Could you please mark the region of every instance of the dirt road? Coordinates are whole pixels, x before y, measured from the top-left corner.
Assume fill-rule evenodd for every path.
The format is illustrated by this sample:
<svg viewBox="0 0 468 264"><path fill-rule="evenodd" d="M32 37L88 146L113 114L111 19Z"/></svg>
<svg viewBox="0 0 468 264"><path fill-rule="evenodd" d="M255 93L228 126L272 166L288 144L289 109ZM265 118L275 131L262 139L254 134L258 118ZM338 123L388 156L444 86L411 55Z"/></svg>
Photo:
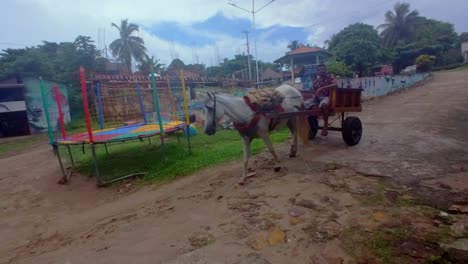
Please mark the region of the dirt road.
<svg viewBox="0 0 468 264"><path fill-rule="evenodd" d="M298 158L287 158L288 143L277 146L285 168L274 174L268 152L256 156L252 165L258 173L245 187L235 185L242 163L235 162L207 170L159 187L128 188L126 184L104 189L96 189L93 179L75 176L69 185L63 186L55 184L60 172L53 156L48 147L44 145L16 155L0 159L0 205L2 212L0 220L0 263L346 263L373 258L373 253L359 252L353 247L355 230L369 231L386 227L398 228L409 220L415 236L423 238L431 227L431 214L403 206L398 201L410 201L414 197L430 198L434 204L443 207L466 197L468 189L468 72L436 73L432 80L422 86L366 103L359 117L363 120L364 134L361 143L354 147L345 147L340 134L331 132L327 138L317 138L307 147L300 147Z"/></svg>

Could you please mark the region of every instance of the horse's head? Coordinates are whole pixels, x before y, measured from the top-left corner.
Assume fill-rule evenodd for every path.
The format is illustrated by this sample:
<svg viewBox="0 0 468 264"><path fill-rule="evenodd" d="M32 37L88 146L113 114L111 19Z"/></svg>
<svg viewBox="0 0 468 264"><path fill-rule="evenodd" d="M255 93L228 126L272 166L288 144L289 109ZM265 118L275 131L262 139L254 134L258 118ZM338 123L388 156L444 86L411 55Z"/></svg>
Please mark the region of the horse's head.
<svg viewBox="0 0 468 264"><path fill-rule="evenodd" d="M204 101L205 107L205 119L204 132L208 135L214 135L216 132L216 127L219 122L223 116L224 114L224 110L223 106L217 103L217 98L215 94L211 93L207 93L208 96L206 97Z"/></svg>

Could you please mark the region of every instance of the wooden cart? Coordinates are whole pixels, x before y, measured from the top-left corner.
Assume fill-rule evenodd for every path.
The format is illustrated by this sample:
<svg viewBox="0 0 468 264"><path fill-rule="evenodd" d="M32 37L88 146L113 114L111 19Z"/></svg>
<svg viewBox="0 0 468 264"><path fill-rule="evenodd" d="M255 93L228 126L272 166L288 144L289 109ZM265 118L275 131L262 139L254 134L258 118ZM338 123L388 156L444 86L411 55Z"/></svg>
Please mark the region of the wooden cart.
<svg viewBox="0 0 468 264"><path fill-rule="evenodd" d="M341 88L335 87L330 89L329 118L329 122L328 131L341 131L344 142L348 145L353 146L359 143L362 135L362 124L359 118L355 116L349 116L348 113L353 112L362 112L361 99L361 95L362 89L350 88ZM278 113L273 113L271 117L282 118L288 118L292 116L307 115L308 117L310 127L309 138L314 139L318 131L324 127L320 126L318 121L321 117L321 114L317 105L316 107L308 110L298 112ZM313 97L313 92L301 91L304 101Z"/></svg>

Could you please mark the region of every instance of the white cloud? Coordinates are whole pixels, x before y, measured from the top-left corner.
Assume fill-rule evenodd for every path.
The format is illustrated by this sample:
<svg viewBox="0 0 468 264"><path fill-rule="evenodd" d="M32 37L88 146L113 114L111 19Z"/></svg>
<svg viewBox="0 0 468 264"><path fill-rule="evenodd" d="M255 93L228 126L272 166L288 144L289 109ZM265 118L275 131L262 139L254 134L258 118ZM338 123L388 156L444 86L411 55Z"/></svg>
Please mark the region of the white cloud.
<svg viewBox="0 0 468 264"><path fill-rule="evenodd" d="M53 41L70 41L78 35L87 35L97 40L98 28L106 28L106 43L117 37L116 31L110 28L111 21L118 23L121 19L126 18L147 28L162 22L177 23L188 31L215 40L216 44L197 46L197 52L201 61L209 65L216 60L216 47L218 45L220 58L230 57L238 51L245 51L245 42L240 34L236 37L210 32L195 31L190 26L194 23L203 21L220 12L230 18L243 18L251 20L250 14L227 4L228 0L163 0L120 0L82 0L78 1L66 0L16 0L12 1L2 1L2 20L0 48L17 47L24 45L38 45L42 40ZM277 0L256 15L257 28L267 28L274 25L302 27L309 33L307 40L312 44L321 45L324 41L350 23L364 22L376 25L382 23L384 12L392 7L396 0L356 0L352 1L338 0ZM458 31L468 31L468 24L464 23L465 19L464 11L468 9L468 1L464 0L435 1L417 0L410 0L412 7L420 10L421 14L454 23ZM266 41L266 36L275 32L271 31L258 36L257 44L259 59L266 61L272 61L285 53L287 36L279 36L277 41L273 42ZM170 62L170 43L142 29L140 34L145 40L149 51L166 63ZM174 43L174 49L179 53L179 57L187 62L192 62L192 46ZM237 5L251 9L251 0L236 0ZM270 0L256 0L257 8L263 5Z"/></svg>

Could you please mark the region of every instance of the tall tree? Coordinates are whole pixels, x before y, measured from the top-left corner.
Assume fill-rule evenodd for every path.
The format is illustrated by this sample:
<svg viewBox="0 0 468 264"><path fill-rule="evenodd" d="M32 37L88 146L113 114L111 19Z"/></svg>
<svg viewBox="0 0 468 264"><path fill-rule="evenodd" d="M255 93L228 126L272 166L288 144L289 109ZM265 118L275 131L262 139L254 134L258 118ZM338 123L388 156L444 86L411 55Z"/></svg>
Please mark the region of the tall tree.
<svg viewBox="0 0 468 264"><path fill-rule="evenodd" d="M164 65L159 63L160 60L159 59L155 59L154 56L148 57L150 56L146 56L146 59L138 65L138 70L145 74L149 74L151 72L151 68L152 66L155 72L156 73L161 74L162 68L163 66Z"/></svg>
<svg viewBox="0 0 468 264"><path fill-rule="evenodd" d="M383 43L385 47L394 47L398 41L409 41L412 37L415 27L418 22L419 14L417 10L410 11L410 4L406 3L401 3L399 2L394 5L394 10L392 11L390 10L385 13L385 23L381 25L377 28L382 29L381 35L383 39Z"/></svg>
<svg viewBox="0 0 468 264"><path fill-rule="evenodd" d="M290 51L294 50L302 46L302 45L298 40L294 40L289 44L288 44L287 48L291 50Z"/></svg>
<svg viewBox="0 0 468 264"><path fill-rule="evenodd" d="M139 31L139 26L133 23L129 23L127 19L121 20L120 27L114 23L111 24L119 31L120 37L112 42L109 47L111 49L112 55L122 62L127 66L130 73L132 69L132 59L134 59L138 62L143 62L146 54L146 50L143 39L137 36L132 35Z"/></svg>
<svg viewBox="0 0 468 264"><path fill-rule="evenodd" d="M371 67L380 62L382 59L381 39L380 39L377 31L370 25L360 23L356 23L345 28L335 35L332 38L329 43L329 51L335 56L336 60L343 62L354 70L359 72L362 75L369 74L371 70Z"/></svg>
<svg viewBox="0 0 468 264"><path fill-rule="evenodd" d="M179 69L184 69L185 67L185 65L183 61L177 58L173 60L168 67L168 70L174 69L181 70Z"/></svg>

